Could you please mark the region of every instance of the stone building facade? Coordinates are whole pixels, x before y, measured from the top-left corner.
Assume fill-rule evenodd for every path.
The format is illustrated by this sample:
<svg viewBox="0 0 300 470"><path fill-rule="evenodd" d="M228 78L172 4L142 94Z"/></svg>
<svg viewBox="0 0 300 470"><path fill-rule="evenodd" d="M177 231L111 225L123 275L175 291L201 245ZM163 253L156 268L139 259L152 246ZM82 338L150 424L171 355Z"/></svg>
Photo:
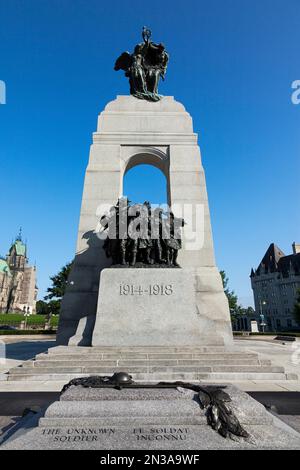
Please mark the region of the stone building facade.
<svg viewBox="0 0 300 470"><path fill-rule="evenodd" d="M297 295L297 290L300 289L300 244L293 243L293 253L289 255L285 255L282 250L272 243L267 250L257 269L250 272L251 284L253 291L256 314L258 319L260 314L264 314L264 319L267 331L291 331L299 330L299 326L295 321L293 315L293 311Z"/></svg>
<svg viewBox="0 0 300 470"><path fill-rule="evenodd" d="M3 313L18 311L36 313L36 300L37 296L36 275L36 266L29 266L28 262L26 245L19 236L11 246L8 255L4 258L0 258L0 311Z"/></svg>

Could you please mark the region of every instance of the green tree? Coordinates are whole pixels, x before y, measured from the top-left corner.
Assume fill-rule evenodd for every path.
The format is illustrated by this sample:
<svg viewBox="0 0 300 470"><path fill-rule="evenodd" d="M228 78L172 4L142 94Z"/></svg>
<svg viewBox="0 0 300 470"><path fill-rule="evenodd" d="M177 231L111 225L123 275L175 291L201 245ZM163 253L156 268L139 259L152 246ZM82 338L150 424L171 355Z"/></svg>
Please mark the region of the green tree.
<svg viewBox="0 0 300 470"><path fill-rule="evenodd" d="M58 315L60 310L61 299L54 299L56 300L51 300L48 302L46 302L42 300L37 301L36 306L36 313L42 315L48 316L49 317L54 314L54 315Z"/></svg>
<svg viewBox="0 0 300 470"><path fill-rule="evenodd" d="M254 316L255 314L255 310L250 306L246 308L240 308L240 313L248 316Z"/></svg>
<svg viewBox="0 0 300 470"><path fill-rule="evenodd" d="M293 315L295 320L300 327L300 289L298 289L297 294L297 296L293 311Z"/></svg>
<svg viewBox="0 0 300 470"><path fill-rule="evenodd" d="M47 303L48 307L48 314L58 314L60 310L61 301L66 289L68 278L73 262L71 262L62 267L60 271L55 275L50 278L52 285L47 289L48 295L44 296L44 300L51 300ZM45 308L45 306L42 307Z"/></svg>
<svg viewBox="0 0 300 470"><path fill-rule="evenodd" d="M238 305L238 298L234 291L229 289L229 280L225 272L226 271L220 271L220 273L222 280L224 291L225 294L228 300L232 324L234 325L238 317L238 316L242 314L242 309L240 305Z"/></svg>
<svg viewBox="0 0 300 470"><path fill-rule="evenodd" d="M226 275L225 271L220 271L220 273L222 280L224 291L227 297L229 303L229 307L231 312L237 312L240 308L238 304L238 298L236 294L234 292L229 289L229 280L227 276Z"/></svg>
<svg viewBox="0 0 300 470"><path fill-rule="evenodd" d="M49 313L48 314L49 316L54 315L59 315L60 311L61 303L61 299L57 299L55 300L51 300L48 304L48 309Z"/></svg>
<svg viewBox="0 0 300 470"><path fill-rule="evenodd" d="M48 315L49 313L49 303L46 302L42 300L40 300L36 302L36 313L42 315Z"/></svg>

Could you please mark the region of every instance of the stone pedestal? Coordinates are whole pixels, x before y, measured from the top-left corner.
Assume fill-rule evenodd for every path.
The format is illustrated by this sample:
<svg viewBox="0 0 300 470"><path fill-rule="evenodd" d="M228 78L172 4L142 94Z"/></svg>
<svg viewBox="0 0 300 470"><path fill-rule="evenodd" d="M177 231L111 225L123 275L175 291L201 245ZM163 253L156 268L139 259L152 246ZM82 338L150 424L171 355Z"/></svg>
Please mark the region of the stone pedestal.
<svg viewBox="0 0 300 470"><path fill-rule="evenodd" d="M120 347L143 346L170 346L177 347L209 345L224 345L224 341L228 343L231 339L231 333L227 323L222 319L222 313L226 315L227 303L222 304L220 298L219 306L213 303L214 296L222 295L222 285L219 286L219 291L215 290L212 299L197 283L197 276L195 271L191 269L169 268L150 268L146 269L134 268L110 268L102 271L101 275L96 322L93 335L92 346L116 346Z"/></svg>

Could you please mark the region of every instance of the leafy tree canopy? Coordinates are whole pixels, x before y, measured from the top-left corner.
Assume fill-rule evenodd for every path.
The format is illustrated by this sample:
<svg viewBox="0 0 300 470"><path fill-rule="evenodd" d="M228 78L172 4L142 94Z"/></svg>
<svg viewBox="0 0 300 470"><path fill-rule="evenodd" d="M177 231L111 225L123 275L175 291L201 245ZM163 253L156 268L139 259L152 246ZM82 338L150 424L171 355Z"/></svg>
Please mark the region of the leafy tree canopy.
<svg viewBox="0 0 300 470"><path fill-rule="evenodd" d="M37 313L47 315L50 317L52 315L58 315L60 311L62 297L63 297L66 289L68 277L72 266L73 262L71 262L62 267L60 271L55 275L50 278L52 284L47 290L48 295L45 296L44 299L37 302L36 307Z"/></svg>
<svg viewBox="0 0 300 470"><path fill-rule="evenodd" d="M42 315L51 316L52 314L57 315L59 314L61 301L59 300L52 300L48 302L42 301L44 300L39 300L36 304L36 313Z"/></svg>
<svg viewBox="0 0 300 470"><path fill-rule="evenodd" d="M227 276L226 275L225 271L220 271L220 273L222 280L224 291L227 297L229 304L229 308L231 313L234 314L238 313L239 309L241 308L238 304L238 298L234 291L230 290L229 287L229 280Z"/></svg>
<svg viewBox="0 0 300 470"><path fill-rule="evenodd" d="M49 312L49 308L48 303L42 300L40 300L36 302L36 313L42 315L48 315Z"/></svg>
<svg viewBox="0 0 300 470"><path fill-rule="evenodd" d="M44 298L45 300L54 299L61 300L65 292L67 284L68 277L73 263L71 262L62 267L60 271L55 275L49 278L52 282L52 286L47 289L48 294Z"/></svg>

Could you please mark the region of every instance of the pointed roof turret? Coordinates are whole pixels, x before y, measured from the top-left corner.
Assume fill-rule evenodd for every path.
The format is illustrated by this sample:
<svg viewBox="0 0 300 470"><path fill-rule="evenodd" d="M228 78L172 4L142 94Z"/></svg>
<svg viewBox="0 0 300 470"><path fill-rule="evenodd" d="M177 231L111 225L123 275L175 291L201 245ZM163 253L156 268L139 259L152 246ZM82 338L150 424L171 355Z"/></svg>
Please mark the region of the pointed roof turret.
<svg viewBox="0 0 300 470"><path fill-rule="evenodd" d="M22 241L22 227L20 227L19 230L19 232L16 238L16 241Z"/></svg>
<svg viewBox="0 0 300 470"><path fill-rule="evenodd" d="M27 252L26 245L23 241L22 238L22 229L20 226L19 232L11 246L9 250L9 255L11 254L14 249L15 251L17 256L22 256L26 257Z"/></svg>
<svg viewBox="0 0 300 470"><path fill-rule="evenodd" d="M258 267L257 272L259 274L261 274L269 272L273 272L277 271L278 263L281 258L285 256L283 252L278 246L273 243L271 243L267 250Z"/></svg>

